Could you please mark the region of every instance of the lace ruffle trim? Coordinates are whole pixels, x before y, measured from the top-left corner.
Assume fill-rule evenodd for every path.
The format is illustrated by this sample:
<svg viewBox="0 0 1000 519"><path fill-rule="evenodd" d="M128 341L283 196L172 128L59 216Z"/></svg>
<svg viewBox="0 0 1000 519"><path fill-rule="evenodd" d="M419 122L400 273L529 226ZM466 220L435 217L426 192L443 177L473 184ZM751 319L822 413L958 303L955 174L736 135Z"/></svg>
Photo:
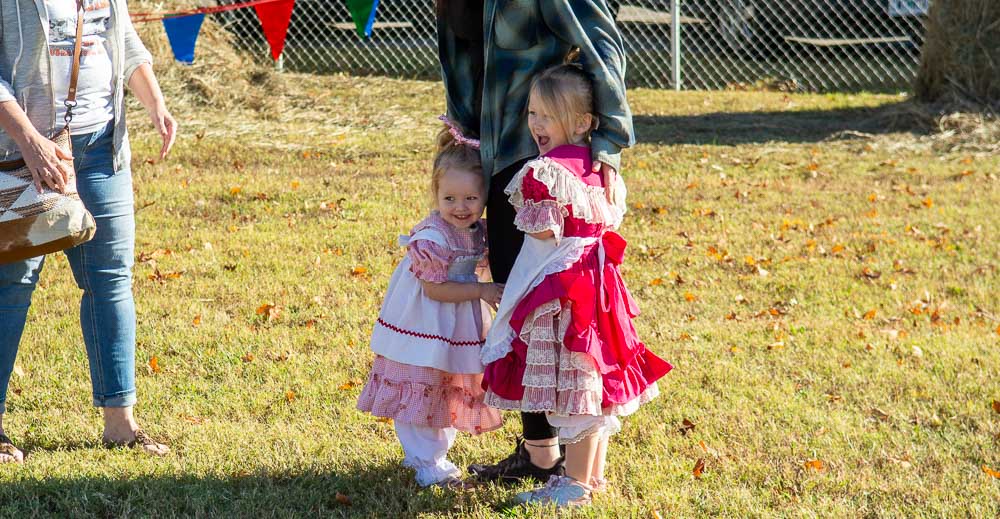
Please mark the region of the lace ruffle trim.
<svg viewBox="0 0 1000 519"><path fill-rule="evenodd" d="M624 193L626 189L620 175L616 175L616 191L620 194L613 205L608 202L604 188L587 184L558 162L548 157L542 157L527 163L514 177L504 190L513 206L520 210L525 204L525 199L521 191L521 185L525 174L532 170L535 179L546 185L550 194L560 206L572 205L574 217L582 219L590 224L603 224L615 229L620 226L626 209Z"/></svg>
<svg viewBox="0 0 1000 519"><path fill-rule="evenodd" d="M515 226L520 230L526 233L538 233L550 230L554 233L556 241L561 240L564 224L564 219L568 214L568 210L553 200L545 200L538 202L530 200L525 200L522 206L518 208L514 221Z"/></svg>
<svg viewBox="0 0 1000 519"><path fill-rule="evenodd" d="M577 244L568 248L562 255L552 258L524 292L525 296L538 286L546 277L566 270L580 259L586 246L597 241L593 239L579 239ZM502 335L493 335L493 331L481 351L481 360L484 365L499 360L512 351L511 343L516 335L508 322L502 323L496 319L493 324L497 327L502 325L506 327L506 332ZM569 323L561 328L564 335Z"/></svg>

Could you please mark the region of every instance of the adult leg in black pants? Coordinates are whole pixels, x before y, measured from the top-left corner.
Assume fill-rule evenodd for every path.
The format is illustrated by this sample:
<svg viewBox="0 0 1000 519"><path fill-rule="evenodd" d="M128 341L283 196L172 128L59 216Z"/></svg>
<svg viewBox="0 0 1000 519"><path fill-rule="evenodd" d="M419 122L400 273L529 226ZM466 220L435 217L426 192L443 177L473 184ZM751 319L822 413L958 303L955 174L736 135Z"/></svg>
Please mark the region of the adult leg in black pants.
<svg viewBox="0 0 1000 519"><path fill-rule="evenodd" d="M533 478L543 482L551 475L563 473L563 464L558 445L558 431L550 425L543 413L522 413L523 440L519 440L513 454L493 465L472 464L468 470L481 480L497 480L513 482L526 478ZM487 202L489 261L494 282L506 283L524 239L524 234L514 226L515 211L504 191L513 176L526 164L527 158L503 170L492 178Z"/></svg>

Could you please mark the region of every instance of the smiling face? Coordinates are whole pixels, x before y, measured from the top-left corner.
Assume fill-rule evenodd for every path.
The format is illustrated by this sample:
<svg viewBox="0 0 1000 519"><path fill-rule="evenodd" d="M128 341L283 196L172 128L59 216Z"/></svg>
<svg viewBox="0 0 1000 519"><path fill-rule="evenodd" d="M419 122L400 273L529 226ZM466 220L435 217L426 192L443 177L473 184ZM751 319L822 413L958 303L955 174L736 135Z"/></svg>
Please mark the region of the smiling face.
<svg viewBox="0 0 1000 519"><path fill-rule="evenodd" d="M484 182L482 176L475 172L455 168L447 171L441 176L438 186L436 196L437 209L444 220L453 226L460 229L466 229L479 220L485 208Z"/></svg>
<svg viewBox="0 0 1000 519"><path fill-rule="evenodd" d="M584 142L591 126L592 114L558 114L545 103L536 92L532 91L529 97L528 112L528 122L531 133L540 153L544 155L553 149L566 144L579 144ZM566 123L572 123L572 128L566 128Z"/></svg>

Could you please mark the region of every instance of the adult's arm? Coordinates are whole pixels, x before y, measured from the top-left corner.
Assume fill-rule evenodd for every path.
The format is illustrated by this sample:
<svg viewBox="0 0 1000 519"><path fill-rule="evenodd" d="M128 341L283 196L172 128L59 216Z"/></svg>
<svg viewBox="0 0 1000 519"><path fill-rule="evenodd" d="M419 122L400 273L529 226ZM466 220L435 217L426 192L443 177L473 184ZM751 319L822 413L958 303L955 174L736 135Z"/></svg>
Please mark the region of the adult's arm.
<svg viewBox="0 0 1000 519"><path fill-rule="evenodd" d="M72 154L60 147L37 131L22 108L12 97L7 100L0 100L0 128L11 137L17 145L26 164L32 174L34 186L38 192L43 192L43 184L54 190L62 192L68 179L68 171L61 161L66 160L72 160Z"/></svg>
<svg viewBox="0 0 1000 519"><path fill-rule="evenodd" d="M164 159L172 147L176 137L177 123L167 109L162 93L152 68L152 56L145 47L135 30L130 18L127 13L127 6L123 4L122 9L125 13L121 18L120 22L123 26L124 38L124 77L129 87L149 114L154 127L160 135L162 140L160 159Z"/></svg>
<svg viewBox="0 0 1000 519"><path fill-rule="evenodd" d="M160 155L161 160L167 156L175 141L177 129L177 123L166 107L162 92L153 72L152 67L149 63L142 63L136 68L129 81L129 87L140 102L146 109L152 121L154 127L160 135L162 140Z"/></svg>
<svg viewBox="0 0 1000 519"><path fill-rule="evenodd" d="M555 35L567 43L580 48L581 64L593 83L595 109L599 124L591 136L592 159L596 162L602 162L617 171L620 167L620 151L635 144L631 112L627 102L624 78L626 63L623 39L605 2L598 0L544 0L539 2L544 22Z"/></svg>

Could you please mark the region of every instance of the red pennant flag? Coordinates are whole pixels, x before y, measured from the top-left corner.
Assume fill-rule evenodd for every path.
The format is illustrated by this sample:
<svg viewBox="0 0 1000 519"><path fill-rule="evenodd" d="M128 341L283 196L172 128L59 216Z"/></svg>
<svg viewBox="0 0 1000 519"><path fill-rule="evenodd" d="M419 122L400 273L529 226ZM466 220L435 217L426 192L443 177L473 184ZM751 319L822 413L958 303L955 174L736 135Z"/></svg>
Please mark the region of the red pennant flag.
<svg viewBox="0 0 1000 519"><path fill-rule="evenodd" d="M261 23L265 37L270 46L272 58L277 61L283 50L295 0L287 0L260 4L254 6L256 12Z"/></svg>

